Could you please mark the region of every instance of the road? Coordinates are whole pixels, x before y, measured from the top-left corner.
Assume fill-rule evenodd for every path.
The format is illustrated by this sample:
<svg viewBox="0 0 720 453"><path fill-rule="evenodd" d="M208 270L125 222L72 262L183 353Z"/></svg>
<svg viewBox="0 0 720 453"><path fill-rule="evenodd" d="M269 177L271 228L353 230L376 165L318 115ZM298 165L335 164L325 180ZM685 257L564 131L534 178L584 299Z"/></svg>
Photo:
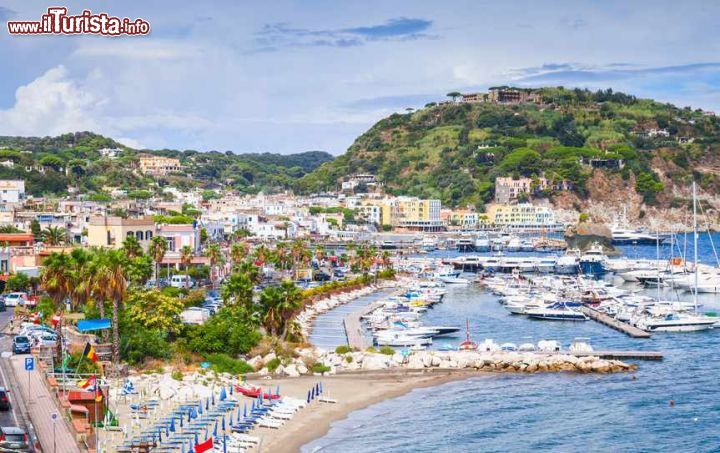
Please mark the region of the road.
<svg viewBox="0 0 720 453"><path fill-rule="evenodd" d="M17 426L27 428L24 424L23 419L14 402L19 397L16 393L18 389L7 383L8 377L4 369L0 367L0 386L9 388L10 393L11 411L0 411L0 426ZM0 312L0 353L8 352L12 353L12 335L2 333L5 329L13 315L12 307L4 312Z"/></svg>

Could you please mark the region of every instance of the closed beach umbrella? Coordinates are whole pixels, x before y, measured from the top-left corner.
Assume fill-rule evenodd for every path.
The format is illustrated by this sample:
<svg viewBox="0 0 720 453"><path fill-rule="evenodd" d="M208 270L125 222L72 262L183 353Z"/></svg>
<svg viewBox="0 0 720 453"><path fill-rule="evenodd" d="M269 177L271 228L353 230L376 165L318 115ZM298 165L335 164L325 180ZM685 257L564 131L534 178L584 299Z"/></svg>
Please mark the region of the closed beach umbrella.
<svg viewBox="0 0 720 453"><path fill-rule="evenodd" d="M229 394L232 395L233 395L233 390L234 392L233 385L229 385Z"/></svg>
<svg viewBox="0 0 720 453"><path fill-rule="evenodd" d="M195 443L196 445L199 444L199 440L197 432L194 433Z"/></svg>
<svg viewBox="0 0 720 453"><path fill-rule="evenodd" d="M322 381L319 383L320 387L320 391L322 394L323 390L323 386Z"/></svg>
<svg viewBox="0 0 720 453"><path fill-rule="evenodd" d="M247 416L247 412L246 410L247 408L245 403L243 406L243 417L246 418Z"/></svg>
<svg viewBox="0 0 720 453"><path fill-rule="evenodd" d="M280 395L280 390L279 386L280 385L276 386L276 392L275 390L276 395L280 396L278 395Z"/></svg>
<svg viewBox="0 0 720 453"><path fill-rule="evenodd" d="M310 393L310 391L308 391L307 396L307 403L309 404L311 400Z"/></svg>
<svg viewBox="0 0 720 453"><path fill-rule="evenodd" d="M218 423L216 419L213 431L213 437L217 437Z"/></svg>
<svg viewBox="0 0 720 453"><path fill-rule="evenodd" d="M205 409L208 410L209 410L209 399L206 399L205 405Z"/></svg>
<svg viewBox="0 0 720 453"><path fill-rule="evenodd" d="M227 397L227 395L224 387L222 387L220 391L220 393L219 397L220 401L224 401Z"/></svg>
<svg viewBox="0 0 720 453"><path fill-rule="evenodd" d="M222 420L222 429L224 433L226 430L226 425L225 418L223 415Z"/></svg>
<svg viewBox="0 0 720 453"><path fill-rule="evenodd" d="M311 392L311 400L315 398L315 387L312 387Z"/></svg>
<svg viewBox="0 0 720 453"><path fill-rule="evenodd" d="M211 393L211 399L212 397L211 403L214 407L215 403L215 398L214 393L215 392Z"/></svg>
<svg viewBox="0 0 720 453"><path fill-rule="evenodd" d="M320 387L319 383L316 383L315 389L315 393L318 397L320 393Z"/></svg>
<svg viewBox="0 0 720 453"><path fill-rule="evenodd" d="M170 423L169 429L171 432L175 432L175 426L174 417L172 417Z"/></svg>

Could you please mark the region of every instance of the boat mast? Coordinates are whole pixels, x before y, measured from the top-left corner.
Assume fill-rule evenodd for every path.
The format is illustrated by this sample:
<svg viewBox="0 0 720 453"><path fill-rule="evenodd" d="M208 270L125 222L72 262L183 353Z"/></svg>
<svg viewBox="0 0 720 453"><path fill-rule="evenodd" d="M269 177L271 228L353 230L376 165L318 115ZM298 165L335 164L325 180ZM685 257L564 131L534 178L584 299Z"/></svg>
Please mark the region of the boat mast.
<svg viewBox="0 0 720 453"><path fill-rule="evenodd" d="M692 190L693 188L693 225L694 247L694 291L693 296L694 308L696 314L697 310L698 276L698 253L697 220L696 218L697 214L696 187L695 181L693 181Z"/></svg>
<svg viewBox="0 0 720 453"><path fill-rule="evenodd" d="M660 292L661 294L660 287L661 283L660 279L661 267L660 261L659 234L659 229L656 229L656 255L657 277L656 281L657 287L657 297L658 303L660 300Z"/></svg>

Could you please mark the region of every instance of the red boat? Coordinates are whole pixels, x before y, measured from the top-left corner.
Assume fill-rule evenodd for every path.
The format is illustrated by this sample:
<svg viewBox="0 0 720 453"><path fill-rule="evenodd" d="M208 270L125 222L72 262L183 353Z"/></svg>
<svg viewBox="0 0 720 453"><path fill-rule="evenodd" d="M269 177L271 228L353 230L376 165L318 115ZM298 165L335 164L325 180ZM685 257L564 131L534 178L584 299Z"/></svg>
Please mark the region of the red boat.
<svg viewBox="0 0 720 453"><path fill-rule="evenodd" d="M248 386L242 386L236 385L235 390L239 393L245 396L254 398L258 398L261 393L264 400L265 399L272 400L281 398L279 394L275 394L263 392L262 388L258 387Z"/></svg>
<svg viewBox="0 0 720 453"><path fill-rule="evenodd" d="M469 320L466 320L466 340L464 341L460 344L458 349L462 351L474 350L478 350L478 345L474 342L472 341L470 337L469 326Z"/></svg>

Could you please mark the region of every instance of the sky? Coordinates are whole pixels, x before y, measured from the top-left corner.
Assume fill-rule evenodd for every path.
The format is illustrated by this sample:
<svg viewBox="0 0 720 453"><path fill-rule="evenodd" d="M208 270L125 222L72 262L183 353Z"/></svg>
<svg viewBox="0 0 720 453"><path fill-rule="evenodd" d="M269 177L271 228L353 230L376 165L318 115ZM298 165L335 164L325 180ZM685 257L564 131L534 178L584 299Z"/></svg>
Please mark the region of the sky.
<svg viewBox="0 0 720 453"><path fill-rule="evenodd" d="M271 0L155 1L151 0L42 2L22 0L0 0L0 135L42 136L88 130L107 135L131 147L285 153L319 150L341 155L357 136L388 114L443 99L449 91L472 92L499 84L533 87L555 85L618 90L679 105L720 111L720 32L715 21L720 17L720 1L579 0L489 1L477 0L362 0ZM150 36L118 37L88 36L9 36L5 20L38 20L48 6L61 6L78 15L84 9L132 19L140 17L152 24Z"/></svg>

